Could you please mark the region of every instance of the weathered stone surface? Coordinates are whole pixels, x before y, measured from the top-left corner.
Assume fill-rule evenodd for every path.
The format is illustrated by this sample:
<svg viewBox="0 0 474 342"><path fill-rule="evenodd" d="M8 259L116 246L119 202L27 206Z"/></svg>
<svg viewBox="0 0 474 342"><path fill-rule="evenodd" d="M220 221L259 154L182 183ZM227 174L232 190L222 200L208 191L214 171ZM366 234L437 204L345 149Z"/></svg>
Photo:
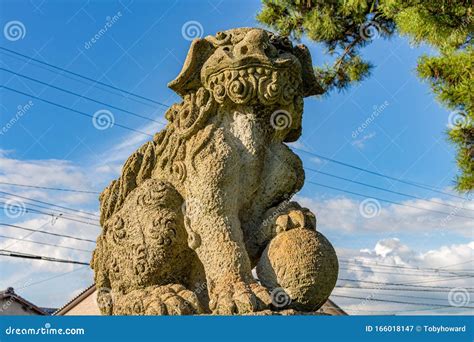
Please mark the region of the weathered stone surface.
<svg viewBox="0 0 474 342"><path fill-rule="evenodd" d="M289 40L261 29L239 28L193 41L181 73L168 85L182 97L183 101L170 107L166 114L168 126L129 157L124 166L120 177L109 185L100 196L102 233L99 237L92 261L102 314L246 314L268 309L273 304L268 289L257 282L251 273L269 242L279 234L295 228L314 229L315 217L307 210L287 200L303 186L304 176L301 160L283 143L297 140L301 133L303 97L319 93L318 85L311 69L311 58L305 46L293 46ZM320 273L320 277L334 276Z"/></svg>
<svg viewBox="0 0 474 342"><path fill-rule="evenodd" d="M274 306L282 308L292 308L302 311L316 311L325 303L336 284L338 272L338 261L334 248L323 235L316 231L302 228L297 228L277 235L266 248L257 266L258 277L262 284L271 291Z"/></svg>

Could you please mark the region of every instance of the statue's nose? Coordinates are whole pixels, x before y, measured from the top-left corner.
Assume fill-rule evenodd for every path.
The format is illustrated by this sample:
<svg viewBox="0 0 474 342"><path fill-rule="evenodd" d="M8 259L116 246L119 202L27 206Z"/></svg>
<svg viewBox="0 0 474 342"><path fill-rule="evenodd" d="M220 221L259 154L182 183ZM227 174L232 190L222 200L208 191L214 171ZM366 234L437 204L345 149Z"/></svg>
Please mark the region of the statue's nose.
<svg viewBox="0 0 474 342"><path fill-rule="evenodd" d="M256 29L248 32L243 40L236 45L234 49L234 54L238 57L242 58L248 55L260 55L265 58L266 52L269 46L269 39L267 34L265 31Z"/></svg>

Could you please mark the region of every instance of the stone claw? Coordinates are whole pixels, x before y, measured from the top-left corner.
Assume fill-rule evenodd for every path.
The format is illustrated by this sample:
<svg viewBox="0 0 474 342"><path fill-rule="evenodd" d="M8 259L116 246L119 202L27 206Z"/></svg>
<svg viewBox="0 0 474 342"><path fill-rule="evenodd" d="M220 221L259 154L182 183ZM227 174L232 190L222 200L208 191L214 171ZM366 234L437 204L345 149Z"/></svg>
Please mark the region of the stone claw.
<svg viewBox="0 0 474 342"><path fill-rule="evenodd" d="M217 295L216 298L212 299L209 304L213 314L222 315L247 314L267 309L271 303L271 298L267 290L261 285L257 283L253 283L249 285L241 281L238 281L231 284L227 284L226 288L220 291L216 291Z"/></svg>
<svg viewBox="0 0 474 342"><path fill-rule="evenodd" d="M293 229L302 228L313 230L316 230L316 217L308 208L302 208L297 202L290 202L271 209L267 213L267 219L263 222L268 226L273 227L273 236L285 231Z"/></svg>
<svg viewBox="0 0 474 342"><path fill-rule="evenodd" d="M140 290L135 290L120 298L118 302L113 304L114 308L114 314L123 315L183 315L203 314L204 311L195 293L178 284L170 284L172 285L154 286Z"/></svg>

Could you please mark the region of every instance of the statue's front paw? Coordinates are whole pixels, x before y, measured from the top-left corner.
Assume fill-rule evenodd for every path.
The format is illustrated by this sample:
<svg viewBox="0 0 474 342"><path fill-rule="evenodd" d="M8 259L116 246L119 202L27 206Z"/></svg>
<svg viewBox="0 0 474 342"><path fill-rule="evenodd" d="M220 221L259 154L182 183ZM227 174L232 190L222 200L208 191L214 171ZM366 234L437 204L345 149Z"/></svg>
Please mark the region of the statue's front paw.
<svg viewBox="0 0 474 342"><path fill-rule="evenodd" d="M147 315L185 315L202 314L204 312L195 293L187 289L183 286L179 284L174 284L170 285L162 286L156 289L156 296L152 303L147 307Z"/></svg>
<svg viewBox="0 0 474 342"><path fill-rule="evenodd" d="M268 219L263 223L273 227L274 231L274 235L293 229L302 228L313 230L316 230L316 217L308 208L302 208L297 202L288 202L290 203L285 203L280 206L271 209L268 213Z"/></svg>
<svg viewBox="0 0 474 342"><path fill-rule="evenodd" d="M170 284L162 286L151 286L147 288L130 291L127 295L119 296L115 296L113 304L113 313L116 315L184 315L203 314L204 311L195 293L187 289L183 286L179 284Z"/></svg>
<svg viewBox="0 0 474 342"><path fill-rule="evenodd" d="M242 281L238 281L236 282L230 282L225 286L215 288L214 295L209 304L210 308L214 314L221 315L245 314L267 309L271 303L271 298L267 290L262 286L256 283L253 283L249 285Z"/></svg>

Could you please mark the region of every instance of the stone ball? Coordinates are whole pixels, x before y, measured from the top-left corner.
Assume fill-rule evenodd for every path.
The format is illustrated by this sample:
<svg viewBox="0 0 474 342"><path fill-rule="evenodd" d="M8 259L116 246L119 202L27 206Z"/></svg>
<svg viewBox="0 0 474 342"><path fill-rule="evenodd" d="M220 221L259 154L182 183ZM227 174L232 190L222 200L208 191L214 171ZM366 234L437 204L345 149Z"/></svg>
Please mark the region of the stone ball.
<svg viewBox="0 0 474 342"><path fill-rule="evenodd" d="M303 228L299 228L280 233L270 241L257 265L257 275L262 284L271 291L272 303L274 307L278 309L291 308L302 311L315 311L323 305L330 295L336 284L339 266L336 252L328 240L320 232Z"/></svg>

